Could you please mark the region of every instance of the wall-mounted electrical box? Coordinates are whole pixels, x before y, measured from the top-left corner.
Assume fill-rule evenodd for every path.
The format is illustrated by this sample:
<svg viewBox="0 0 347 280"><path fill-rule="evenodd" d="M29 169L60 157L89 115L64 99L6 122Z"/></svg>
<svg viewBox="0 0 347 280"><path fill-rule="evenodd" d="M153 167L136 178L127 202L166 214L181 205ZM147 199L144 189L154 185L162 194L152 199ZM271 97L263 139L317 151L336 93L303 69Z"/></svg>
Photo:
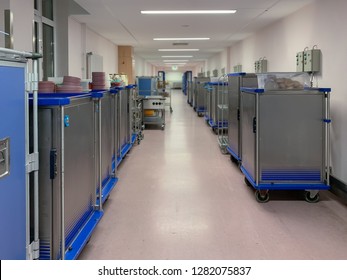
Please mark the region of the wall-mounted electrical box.
<svg viewBox="0 0 347 280"><path fill-rule="evenodd" d="M233 66L234 73L238 73L242 72L242 65L240 64L236 64L238 65Z"/></svg>
<svg viewBox="0 0 347 280"><path fill-rule="evenodd" d="M308 50L304 51L303 55L304 67L304 72L320 72L321 50L317 49L311 49L313 50Z"/></svg>
<svg viewBox="0 0 347 280"><path fill-rule="evenodd" d="M255 73L263 73L267 72L267 60L263 58L264 59L260 59L254 63L254 69Z"/></svg>
<svg viewBox="0 0 347 280"><path fill-rule="evenodd" d="M218 77L218 71L219 70L215 69L212 71L213 77Z"/></svg>
<svg viewBox="0 0 347 280"><path fill-rule="evenodd" d="M299 72L303 72L304 70L304 52L298 52L296 55L296 71Z"/></svg>

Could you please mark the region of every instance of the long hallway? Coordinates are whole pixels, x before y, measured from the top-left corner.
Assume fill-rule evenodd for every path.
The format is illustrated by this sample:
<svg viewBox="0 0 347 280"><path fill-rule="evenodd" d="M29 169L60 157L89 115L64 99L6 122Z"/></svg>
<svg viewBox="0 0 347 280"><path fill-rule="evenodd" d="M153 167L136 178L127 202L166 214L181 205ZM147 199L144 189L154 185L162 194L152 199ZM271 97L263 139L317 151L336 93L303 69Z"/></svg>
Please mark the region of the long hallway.
<svg viewBox="0 0 347 280"><path fill-rule="evenodd" d="M122 163L118 171L119 182L104 205L105 214L79 258L81 260L111 260L172 259L176 260L229 259L301 259L347 259L347 206L329 191L321 191L321 199L316 205L305 202L302 192L294 191L271 192L270 201L264 204L256 202L253 189L245 185L243 176L237 166L230 161L230 157L220 152L215 134L187 103L186 98L180 91L174 91L172 98L173 114L166 110L166 127L164 131L157 129L145 129L142 144L134 146Z"/></svg>

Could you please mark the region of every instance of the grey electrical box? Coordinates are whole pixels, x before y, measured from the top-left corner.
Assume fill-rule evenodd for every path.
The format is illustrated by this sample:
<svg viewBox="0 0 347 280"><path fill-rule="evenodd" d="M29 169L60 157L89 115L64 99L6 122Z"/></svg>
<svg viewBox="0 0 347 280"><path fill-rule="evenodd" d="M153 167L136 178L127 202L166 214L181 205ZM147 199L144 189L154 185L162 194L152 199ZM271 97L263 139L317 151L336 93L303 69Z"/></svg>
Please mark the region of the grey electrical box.
<svg viewBox="0 0 347 280"><path fill-rule="evenodd" d="M321 50L317 49L311 49L313 50L308 50L304 51L303 57L304 65L304 72L319 72L320 70Z"/></svg>
<svg viewBox="0 0 347 280"><path fill-rule="evenodd" d="M304 52L298 52L296 55L296 71L299 72L303 72L304 70Z"/></svg>
<svg viewBox="0 0 347 280"><path fill-rule="evenodd" d="M267 72L267 60L265 59L261 59L259 60L254 63L254 67L255 73L263 73Z"/></svg>
<svg viewBox="0 0 347 280"><path fill-rule="evenodd" d="M235 73L239 73L242 72L242 65L240 64L238 64L233 67Z"/></svg>

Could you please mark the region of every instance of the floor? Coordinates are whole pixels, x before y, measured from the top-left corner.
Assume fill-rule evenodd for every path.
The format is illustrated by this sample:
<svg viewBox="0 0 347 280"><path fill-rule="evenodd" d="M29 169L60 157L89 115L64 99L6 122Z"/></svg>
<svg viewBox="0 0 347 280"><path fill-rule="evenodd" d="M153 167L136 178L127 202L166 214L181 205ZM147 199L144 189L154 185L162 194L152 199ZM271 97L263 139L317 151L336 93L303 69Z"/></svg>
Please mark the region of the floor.
<svg viewBox="0 0 347 280"><path fill-rule="evenodd" d="M104 205L105 215L97 227L90 241L78 258L82 260L139 260L143 259L158 260L249 259L255 260L290 259L298 260L307 259L347 259L347 205L327 190L321 192L321 200L314 204L304 202L303 193L299 191L272 192L269 203L256 203L253 188L245 186L244 177L236 165L231 162L229 156L221 153L214 133L186 102L186 97L179 90L172 93L172 103L173 113L166 111L166 127L164 131L154 128L144 130L144 140L133 148L122 163L118 170L119 182Z"/></svg>

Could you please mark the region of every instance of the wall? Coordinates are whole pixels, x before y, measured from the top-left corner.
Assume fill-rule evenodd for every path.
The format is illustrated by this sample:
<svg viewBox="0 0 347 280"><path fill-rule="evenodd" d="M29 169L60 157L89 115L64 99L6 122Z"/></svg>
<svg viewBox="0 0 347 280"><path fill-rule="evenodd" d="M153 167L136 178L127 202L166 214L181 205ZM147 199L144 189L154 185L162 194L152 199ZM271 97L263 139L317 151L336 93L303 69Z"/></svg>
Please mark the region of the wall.
<svg viewBox="0 0 347 280"><path fill-rule="evenodd" d="M331 101L332 119L333 119L331 135L332 139L332 165L333 175L347 183L347 149L345 148L347 141L347 116L346 112L347 104L347 97L345 93L345 88L344 77L347 72L347 39L342 30L347 26L347 17L345 16L347 9L347 1L343 0L334 0L330 1L318 0L295 13L277 22L258 32L254 35L235 45L230 48L230 65L241 63L245 72L253 72L254 61L265 55L268 60L268 71L272 72L281 71L296 71L295 60L296 53L307 47L311 48L316 44L322 51L322 70L314 84L323 87L332 87Z"/></svg>
<svg viewBox="0 0 347 280"><path fill-rule="evenodd" d="M225 68L226 72L226 73L230 72L229 50L229 48L225 48L224 50L211 58L207 60L206 70L204 72L210 71L211 76L213 71L213 70L217 69L218 71L218 76L222 75L221 74L221 69Z"/></svg>

